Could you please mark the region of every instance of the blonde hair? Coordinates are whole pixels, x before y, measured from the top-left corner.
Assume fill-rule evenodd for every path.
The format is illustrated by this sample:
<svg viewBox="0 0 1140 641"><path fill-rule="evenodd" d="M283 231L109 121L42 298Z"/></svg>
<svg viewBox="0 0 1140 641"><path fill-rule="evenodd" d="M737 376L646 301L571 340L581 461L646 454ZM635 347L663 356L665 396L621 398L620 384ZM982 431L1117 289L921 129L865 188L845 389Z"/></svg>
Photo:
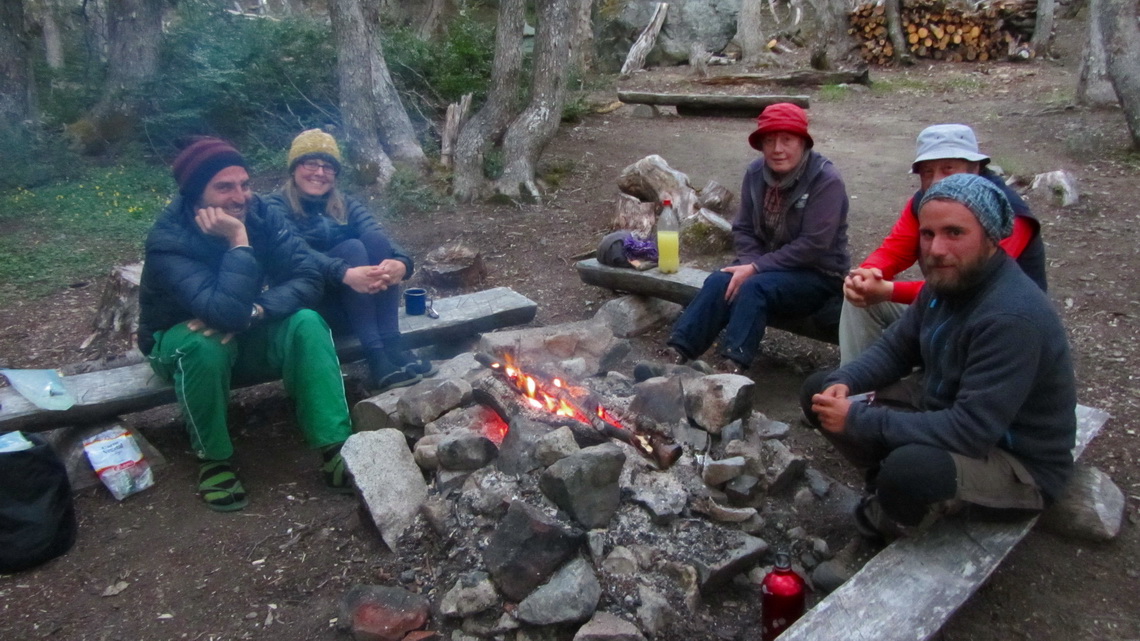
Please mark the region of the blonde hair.
<svg viewBox="0 0 1140 641"><path fill-rule="evenodd" d="M342 224L347 223L347 209L344 197L340 190L335 186L323 197L326 199L325 214ZM303 208L301 200L301 194L298 189L293 175L294 169L282 190L289 205L291 217L298 220L306 218L308 215Z"/></svg>

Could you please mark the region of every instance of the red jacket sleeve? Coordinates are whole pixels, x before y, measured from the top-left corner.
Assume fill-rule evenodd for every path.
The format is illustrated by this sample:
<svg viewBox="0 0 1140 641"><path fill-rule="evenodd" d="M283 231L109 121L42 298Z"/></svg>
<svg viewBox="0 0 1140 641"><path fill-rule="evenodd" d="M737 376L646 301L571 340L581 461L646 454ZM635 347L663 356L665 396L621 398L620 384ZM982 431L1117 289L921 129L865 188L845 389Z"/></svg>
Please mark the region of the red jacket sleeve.
<svg viewBox="0 0 1140 641"><path fill-rule="evenodd" d="M919 231L917 218L912 211L913 197L907 202L891 230L879 247L870 254L860 266L866 268L877 268L882 272L885 279L892 280L899 273L909 268L919 259ZM912 303L923 285L923 281L904 281L895 283L890 301L907 304Z"/></svg>
<svg viewBox="0 0 1140 641"><path fill-rule="evenodd" d="M1038 229L1038 224L1036 220L1023 216L1016 216L1014 220L1013 230L1010 236L998 243L1009 255L1015 259L1019 257L1036 234Z"/></svg>

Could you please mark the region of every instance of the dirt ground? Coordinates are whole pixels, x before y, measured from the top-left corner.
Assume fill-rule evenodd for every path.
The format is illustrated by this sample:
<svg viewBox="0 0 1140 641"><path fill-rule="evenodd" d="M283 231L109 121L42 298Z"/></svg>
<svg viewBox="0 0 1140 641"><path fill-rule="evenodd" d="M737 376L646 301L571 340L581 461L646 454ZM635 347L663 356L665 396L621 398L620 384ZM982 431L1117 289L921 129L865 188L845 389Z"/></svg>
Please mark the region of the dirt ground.
<svg viewBox="0 0 1140 641"><path fill-rule="evenodd" d="M1140 240L1140 156L1126 154L1127 132L1119 110L1093 111L1070 108L1083 33L1079 23L1061 23L1058 59L1024 64L939 64L902 70L872 70L872 79L890 82L891 91L808 92L816 149L837 163L851 198L851 251L857 262L884 236L916 182L908 173L916 133L931 123L960 122L972 125L994 162L1018 177L1064 168L1078 177L1082 202L1063 210L1048 193L1032 192L1026 197L1042 222L1048 257L1050 293L1069 330L1077 370L1079 402L1109 411L1113 416L1083 458L1109 474L1128 497L1126 524L1117 540L1103 544L1077 543L1035 529L941 632L941 639L991 641L1017 638L1140 640L1140 617L1132 600L1140 581L1140 468L1136 459L1140 395L1137 391ZM330 495L321 487L316 455L304 449L279 389L273 385L240 392L231 410L237 457L252 504L243 513L219 514L206 510L193 493L195 466L177 415L167 407L124 417L162 451L170 463L158 471L156 488L118 503L100 487L78 492L79 539L70 553L33 571L0 578L0 639L333 639L337 599L355 583L392 583L432 595L451 587L432 584L430 567L392 555L358 515L354 498ZM580 284L570 258L590 249L608 228L620 169L649 154L660 154L701 188L710 178L738 190L744 166L754 154L745 141L752 122L726 118L637 117L630 106L563 128L543 161L564 174L546 204L518 207L481 205L388 220L390 232L419 256L446 242L461 240L482 250L491 270L485 286L509 286L540 303L537 325L586 319L612 294ZM94 350L80 351L104 282L96 277L47 299L22 301L0 312L0 367L51 367L101 356ZM836 349L772 330L752 375L758 382L757 409L778 420L796 421L795 392L807 372L837 363ZM755 639L756 592L731 589L669 638ZM639 74L624 87L693 91L682 68ZM842 475L841 466L819 437L801 432L794 442L822 468ZM633 358L659 357L662 334L635 339ZM128 585L118 596L100 596L120 580Z"/></svg>

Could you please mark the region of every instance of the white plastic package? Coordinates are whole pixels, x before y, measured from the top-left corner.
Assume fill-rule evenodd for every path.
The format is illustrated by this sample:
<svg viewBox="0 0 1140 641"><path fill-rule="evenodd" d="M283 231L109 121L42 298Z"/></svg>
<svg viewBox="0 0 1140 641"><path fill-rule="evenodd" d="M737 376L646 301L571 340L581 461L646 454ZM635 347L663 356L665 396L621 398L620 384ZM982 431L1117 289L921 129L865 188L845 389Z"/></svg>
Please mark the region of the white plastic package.
<svg viewBox="0 0 1140 641"><path fill-rule="evenodd" d="M117 500L121 500L130 495L151 487L154 483L152 471L131 433L120 425L108 430L84 439L84 449L91 464L99 478Z"/></svg>

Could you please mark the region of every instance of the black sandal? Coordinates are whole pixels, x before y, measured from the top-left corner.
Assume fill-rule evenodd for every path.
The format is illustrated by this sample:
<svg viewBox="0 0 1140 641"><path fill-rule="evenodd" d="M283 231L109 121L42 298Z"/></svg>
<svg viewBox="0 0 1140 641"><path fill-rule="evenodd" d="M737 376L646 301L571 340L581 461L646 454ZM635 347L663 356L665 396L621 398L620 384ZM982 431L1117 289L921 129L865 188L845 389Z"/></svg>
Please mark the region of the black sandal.
<svg viewBox="0 0 1140 641"><path fill-rule="evenodd" d="M409 386L418 383L422 378L420 375L412 373L404 369L396 369L378 380L372 381L369 387L369 392L374 395L382 393L390 390Z"/></svg>

